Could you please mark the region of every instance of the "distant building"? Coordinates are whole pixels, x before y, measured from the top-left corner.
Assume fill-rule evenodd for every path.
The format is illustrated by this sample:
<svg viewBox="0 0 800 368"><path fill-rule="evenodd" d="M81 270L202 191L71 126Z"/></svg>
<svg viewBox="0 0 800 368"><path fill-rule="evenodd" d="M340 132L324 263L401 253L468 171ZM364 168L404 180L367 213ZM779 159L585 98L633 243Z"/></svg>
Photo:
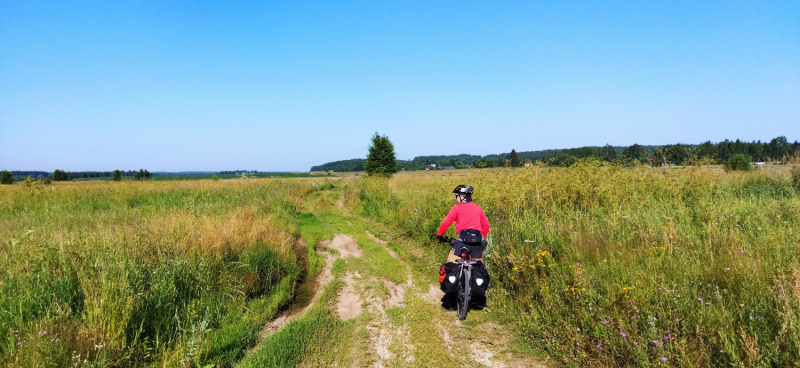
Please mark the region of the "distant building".
<svg viewBox="0 0 800 368"><path fill-rule="evenodd" d="M453 166L443 166L439 168L441 169L439 170L453 170L457 169Z"/></svg>

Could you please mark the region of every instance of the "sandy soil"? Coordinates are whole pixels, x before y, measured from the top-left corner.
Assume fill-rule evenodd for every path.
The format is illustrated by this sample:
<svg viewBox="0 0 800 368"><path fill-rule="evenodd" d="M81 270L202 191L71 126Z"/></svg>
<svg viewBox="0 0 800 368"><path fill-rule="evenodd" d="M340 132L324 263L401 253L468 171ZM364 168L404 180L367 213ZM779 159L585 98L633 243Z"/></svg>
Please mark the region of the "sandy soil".
<svg viewBox="0 0 800 368"><path fill-rule="evenodd" d="M355 283L353 275L348 273L343 280L347 285L340 291L337 306L337 313L342 320L347 320L356 317L361 312L362 300L359 293L355 289Z"/></svg>

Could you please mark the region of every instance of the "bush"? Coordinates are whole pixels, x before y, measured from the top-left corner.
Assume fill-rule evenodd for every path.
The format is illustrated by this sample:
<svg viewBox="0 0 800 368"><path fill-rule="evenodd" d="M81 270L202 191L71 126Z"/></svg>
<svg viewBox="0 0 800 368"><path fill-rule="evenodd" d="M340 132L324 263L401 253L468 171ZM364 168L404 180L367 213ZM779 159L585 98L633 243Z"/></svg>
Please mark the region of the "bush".
<svg viewBox="0 0 800 368"><path fill-rule="evenodd" d="M113 173L113 181L121 181L122 179L122 174L120 170L115 170Z"/></svg>
<svg viewBox="0 0 800 368"><path fill-rule="evenodd" d="M12 184L14 181L13 175L11 172L4 170L0 176L0 183L5 184Z"/></svg>
<svg viewBox="0 0 800 368"><path fill-rule="evenodd" d="M729 171L750 171L752 168L751 164L751 160L749 156L744 154L736 154L731 157L724 165L725 169Z"/></svg>
<svg viewBox="0 0 800 368"><path fill-rule="evenodd" d="M796 166L792 171L791 178L792 176L792 182L794 186L800 189L800 166Z"/></svg>

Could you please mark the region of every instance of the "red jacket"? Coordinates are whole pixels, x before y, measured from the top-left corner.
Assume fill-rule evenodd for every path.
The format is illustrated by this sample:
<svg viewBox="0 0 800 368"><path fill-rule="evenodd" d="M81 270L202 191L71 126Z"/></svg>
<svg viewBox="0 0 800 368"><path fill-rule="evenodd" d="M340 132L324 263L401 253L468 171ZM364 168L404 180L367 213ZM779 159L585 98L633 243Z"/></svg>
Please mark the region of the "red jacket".
<svg viewBox="0 0 800 368"><path fill-rule="evenodd" d="M484 238L487 236L490 229L490 224L482 209L476 204L472 202L462 203L454 205L441 224L437 236L443 235L454 221L456 225L456 235L465 229L475 229L479 230Z"/></svg>

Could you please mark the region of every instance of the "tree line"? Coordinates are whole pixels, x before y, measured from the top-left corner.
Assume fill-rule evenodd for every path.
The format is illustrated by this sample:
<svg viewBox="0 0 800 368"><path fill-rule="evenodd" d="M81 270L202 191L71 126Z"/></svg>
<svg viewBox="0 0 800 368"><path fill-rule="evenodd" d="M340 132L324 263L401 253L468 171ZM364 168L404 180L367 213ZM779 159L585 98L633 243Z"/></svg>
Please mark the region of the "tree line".
<svg viewBox="0 0 800 368"><path fill-rule="evenodd" d="M441 166L452 166L456 168L511 167L523 166L528 161L533 163L540 161L553 166L570 166L581 159L594 159L611 162L636 160L656 165L667 164L679 165L702 161L709 164L723 164L736 154L743 154L749 157L752 162L769 161L781 161L784 157L797 155L800 150L800 144L797 140L791 144L784 135L767 142L756 141L726 140L715 143L708 141L698 144L643 145L635 144L628 146L590 146L567 149L512 152L482 156L465 154L457 155L418 156L411 160L396 160L397 170L422 170L431 165ZM311 171L364 171L367 159L351 159L331 162L311 167Z"/></svg>

